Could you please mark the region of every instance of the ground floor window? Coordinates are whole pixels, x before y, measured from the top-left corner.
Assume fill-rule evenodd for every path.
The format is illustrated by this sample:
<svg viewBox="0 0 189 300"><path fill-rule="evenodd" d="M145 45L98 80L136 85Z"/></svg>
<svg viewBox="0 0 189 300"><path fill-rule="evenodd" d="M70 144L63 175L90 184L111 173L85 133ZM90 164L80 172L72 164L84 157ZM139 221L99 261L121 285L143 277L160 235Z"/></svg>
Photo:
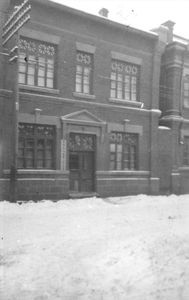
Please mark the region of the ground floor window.
<svg viewBox="0 0 189 300"><path fill-rule="evenodd" d="M183 155L183 165L185 165L189 166L189 136L185 136L184 138L184 142Z"/></svg>
<svg viewBox="0 0 189 300"><path fill-rule="evenodd" d="M128 133L115 132L111 132L110 141L110 169L113 170L136 170L138 167L138 134Z"/></svg>
<svg viewBox="0 0 189 300"><path fill-rule="evenodd" d="M33 124L23 123L19 123L19 134L18 157L18 169L55 169L55 143L56 133L55 126L45 125Z"/></svg>

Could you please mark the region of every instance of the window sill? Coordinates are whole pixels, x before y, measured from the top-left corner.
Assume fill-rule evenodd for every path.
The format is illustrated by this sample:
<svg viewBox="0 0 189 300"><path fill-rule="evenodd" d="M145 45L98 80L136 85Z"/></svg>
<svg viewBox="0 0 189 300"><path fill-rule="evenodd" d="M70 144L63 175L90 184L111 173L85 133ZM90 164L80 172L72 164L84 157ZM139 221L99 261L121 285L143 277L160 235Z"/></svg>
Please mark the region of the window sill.
<svg viewBox="0 0 189 300"><path fill-rule="evenodd" d="M111 102L121 104L128 105L126 106L138 107L142 108L143 107L143 103L141 102L136 101L132 101L121 99L113 98L109 98L109 102Z"/></svg>
<svg viewBox="0 0 189 300"><path fill-rule="evenodd" d="M108 171L98 171L96 172L98 176L99 175L103 176L107 175L111 176L115 175L120 176L124 176L129 177L129 176L133 177L138 176L149 176L150 172L149 171L139 170L110 170Z"/></svg>
<svg viewBox="0 0 189 300"><path fill-rule="evenodd" d="M26 174L37 175L54 174L61 174L70 173L67 171L58 170L52 169L17 169L17 173L20 174L24 174L22 175ZM3 174L8 175L10 174L10 170L8 169L7 169L3 171Z"/></svg>
<svg viewBox="0 0 189 300"><path fill-rule="evenodd" d="M59 90L57 89L44 88L42 87L34 86L19 84L19 88L22 90L24 90L38 92L52 94L59 94Z"/></svg>
<svg viewBox="0 0 189 300"><path fill-rule="evenodd" d="M73 92L73 96L78 98L91 99L91 100L96 99L96 96L91 94L87 94L75 92Z"/></svg>

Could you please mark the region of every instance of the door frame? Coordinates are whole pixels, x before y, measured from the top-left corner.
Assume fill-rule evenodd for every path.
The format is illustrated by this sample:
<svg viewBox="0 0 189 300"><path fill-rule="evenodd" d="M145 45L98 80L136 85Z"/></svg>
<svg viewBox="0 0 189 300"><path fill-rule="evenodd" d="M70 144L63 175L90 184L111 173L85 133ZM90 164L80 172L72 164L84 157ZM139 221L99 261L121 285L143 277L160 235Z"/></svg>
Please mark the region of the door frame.
<svg viewBox="0 0 189 300"><path fill-rule="evenodd" d="M79 164L81 163L80 160L81 158L82 160L86 152L87 153L92 153L92 162L93 166L92 173L92 184L93 188L91 191L85 191L87 192L95 192L96 190L96 162L97 144L97 137L95 133L74 132L70 131L69 134L68 139L70 139L70 134L82 136L87 136L92 137L92 138L94 145L94 150L90 150L82 149L78 150L74 149L75 150L70 150L69 143L68 141L68 168L70 173L69 178L69 190L70 188L71 175L70 164L70 156L71 152L76 153L82 153L82 155L79 155ZM86 192L80 190L82 185L82 183L80 179L79 182L79 186L78 191L79 193ZM78 172L78 176L81 176L82 168L79 167ZM72 191L71 189L70 191ZM74 192L76 192L75 190Z"/></svg>

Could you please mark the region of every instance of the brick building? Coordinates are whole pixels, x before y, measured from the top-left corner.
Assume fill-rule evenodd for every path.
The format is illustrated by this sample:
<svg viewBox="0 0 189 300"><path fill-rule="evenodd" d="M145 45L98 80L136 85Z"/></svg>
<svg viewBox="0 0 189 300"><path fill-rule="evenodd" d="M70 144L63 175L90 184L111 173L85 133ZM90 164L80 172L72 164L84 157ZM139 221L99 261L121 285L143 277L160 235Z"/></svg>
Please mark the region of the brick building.
<svg viewBox="0 0 189 300"><path fill-rule="evenodd" d="M18 199L59 199L80 194L84 195L96 193L102 196L136 194L141 193L154 194L172 192L182 193L188 192L189 164L189 115L187 111L188 100L187 47L182 41L168 40L173 36L169 24L165 24L153 32L147 32L114 22L103 16L95 16L47 0L32 0L31 21L20 30L19 52L19 100L18 129L19 133L18 148L17 195ZM12 88L14 80L12 74L13 66L9 63L7 57L1 56L0 99L1 116L0 147L0 182L1 198L8 198L10 189L10 172L14 147L13 143L14 125L11 121L14 95ZM4 11L6 15L8 1L3 1ZM108 13L102 9L101 13ZM2 14L1 19L7 17Z"/></svg>
<svg viewBox="0 0 189 300"><path fill-rule="evenodd" d="M159 167L160 189L177 194L184 193L189 193L189 40L186 39L173 33L174 22L170 21L166 21L160 28L155 30L159 35L162 51L160 85L159 107L162 113L160 119L160 127L165 126L169 128L169 132L160 132L159 143L160 147L159 152Z"/></svg>

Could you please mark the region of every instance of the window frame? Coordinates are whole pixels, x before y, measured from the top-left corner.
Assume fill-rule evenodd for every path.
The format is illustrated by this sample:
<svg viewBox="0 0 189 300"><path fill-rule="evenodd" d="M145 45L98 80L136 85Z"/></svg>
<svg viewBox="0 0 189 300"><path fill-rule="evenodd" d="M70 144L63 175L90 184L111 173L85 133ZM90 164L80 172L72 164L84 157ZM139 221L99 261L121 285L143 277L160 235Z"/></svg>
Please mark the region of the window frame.
<svg viewBox="0 0 189 300"><path fill-rule="evenodd" d="M93 53L90 53L85 51L77 50L76 55L76 62L75 81L75 92L80 94L89 95L93 95L93 82L94 62L94 57ZM78 78L78 75L81 79L80 83L80 87L78 90L77 85L80 82L77 82ZM85 86L88 86L88 92L85 91ZM88 78L88 85L86 84L85 79ZM84 75L88 74L84 72L87 70L89 75L87 76ZM78 72L79 67L81 68L81 72ZM88 60L87 62L87 58L88 56Z"/></svg>
<svg viewBox="0 0 189 300"><path fill-rule="evenodd" d="M21 36L19 42L19 67L18 76L19 84L24 85L30 87L37 87L41 88L54 89L56 86L56 74L55 69L56 63L56 57L57 49L56 45L46 42L25 37ZM44 84L39 83L40 78L44 80ZM42 72L43 69L43 74L40 75L40 71ZM44 61L42 67L42 60ZM39 63L41 58L41 64ZM48 81L52 83L50 85ZM26 70L21 70L21 68ZM22 80L20 79L22 75ZM31 81L30 83L29 77ZM50 75L51 72L51 77Z"/></svg>
<svg viewBox="0 0 189 300"><path fill-rule="evenodd" d="M19 133L18 150L18 160L17 164L19 169L25 170L29 169L46 170L54 170L56 167L56 126L54 125L41 124L25 123L20 122L18 126ZM42 141L42 144L44 144L44 147L40 148L39 145L39 141ZM40 130L44 130L42 129L46 130L45 134L40 133ZM28 153L33 153L32 157L27 157ZM39 161L42 161L42 166L39 167ZM48 131L53 133L52 135L48 135ZM29 159L31 163L30 163L28 168L28 163ZM48 162L52 163L50 168ZM38 154L41 152L42 153L42 157ZM30 141L30 148L29 145L28 141ZM50 157L48 156L50 150Z"/></svg>
<svg viewBox="0 0 189 300"><path fill-rule="evenodd" d="M182 85L183 90L182 95L183 93L183 105L185 108L189 108L189 75L186 75L183 80L183 87ZM187 84L187 90L185 87Z"/></svg>
<svg viewBox="0 0 189 300"><path fill-rule="evenodd" d="M110 146L109 145L110 153L110 170L123 171L121 170L130 171L134 171L138 170L139 166L139 134L137 133L120 132L116 131L112 131L110 134L110 142L109 140ZM134 159L132 159L132 154L133 154L131 150L133 145L131 142L132 137L133 138L135 139L135 144ZM113 135L117 135L116 139L113 141L112 139ZM112 150L111 152L111 148L113 149L114 147L114 151ZM127 160L126 157L126 153L127 155ZM127 168L126 165L126 161L127 163ZM134 167L131 166L134 164Z"/></svg>
<svg viewBox="0 0 189 300"><path fill-rule="evenodd" d="M133 102L137 102L139 101L140 79L140 70L141 66L137 64L120 60L118 59L112 59L111 62L110 86L110 99L114 99ZM133 79L135 79L135 88L133 91ZM129 88L126 89L126 88L129 84ZM129 74L130 71L133 74ZM130 95L126 96L126 93ZM132 96L135 95L135 97Z"/></svg>
<svg viewBox="0 0 189 300"><path fill-rule="evenodd" d="M183 141L183 166L185 166L189 167L189 136L184 136Z"/></svg>

